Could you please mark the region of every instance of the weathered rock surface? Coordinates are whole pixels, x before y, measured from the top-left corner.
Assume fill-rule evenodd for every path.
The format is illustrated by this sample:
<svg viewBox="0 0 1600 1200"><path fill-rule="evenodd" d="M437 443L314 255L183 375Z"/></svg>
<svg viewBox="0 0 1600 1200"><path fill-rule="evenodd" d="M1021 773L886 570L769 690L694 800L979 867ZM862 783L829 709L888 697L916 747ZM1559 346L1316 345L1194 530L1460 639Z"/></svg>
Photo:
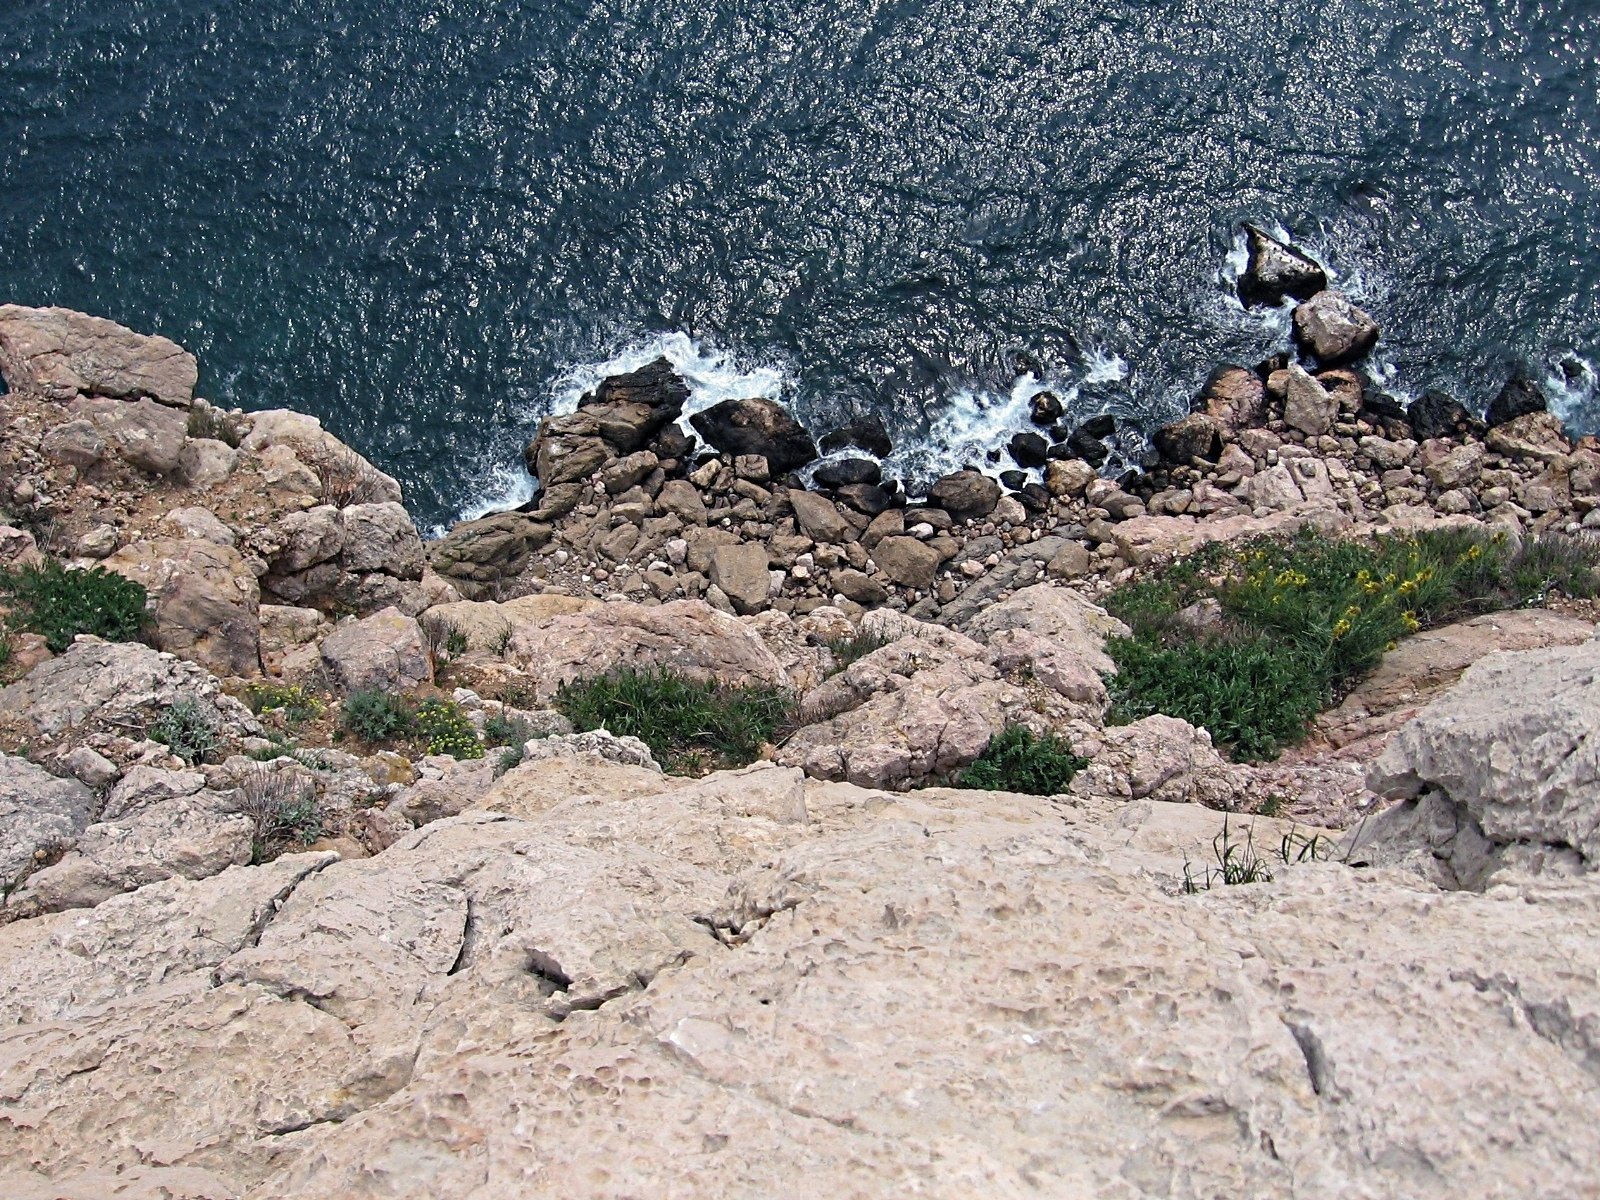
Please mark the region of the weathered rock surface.
<svg viewBox="0 0 1600 1200"><path fill-rule="evenodd" d="M88 824L97 801L87 787L74 780L57 778L23 758L0 753L0 885L8 889L38 864L36 854L48 856L52 851L71 846Z"/></svg>
<svg viewBox="0 0 1600 1200"><path fill-rule="evenodd" d="M429 562L433 569L453 582L469 600L480 598L474 592L499 579L515 576L525 566L532 551L548 543L552 532L550 527L520 513L506 513L458 524L445 536L427 547Z"/></svg>
<svg viewBox="0 0 1600 1200"><path fill-rule="evenodd" d="M235 548L206 540L159 538L131 543L105 559L105 566L143 585L148 593L154 639L157 647L198 663L222 676L245 676L259 674L259 620L260 592L257 580Z"/></svg>
<svg viewBox="0 0 1600 1200"><path fill-rule="evenodd" d="M64 402L79 394L128 399L151 397L167 406L188 407L199 375L195 358L166 337L139 335L111 321L62 308L37 309L5 304L0 307L0 372L13 391Z"/></svg>
<svg viewBox="0 0 1600 1200"><path fill-rule="evenodd" d="M1600 853L1600 641L1579 646L1490 655L1471 666L1455 686L1395 733L1369 773L1368 784L1376 793L1403 802L1382 815L1365 834L1364 843L1379 860L1416 864L1447 886L1480 887L1507 866L1563 873L1593 870Z"/></svg>
<svg viewBox="0 0 1600 1200"><path fill-rule="evenodd" d="M634 797L572 794L528 821L475 812L427 826L375 859L339 863L307 855L197 883L158 883L73 920L50 916L0 930L0 995L13 1022L0 1035L0 1188L8 1195L331 1197L536 1195L703 1195L994 1195L1564 1197L1590 1191L1600 1134L1584 1116L1600 1097L1591 1062L1600 986L1583 964L1600 932L1600 896L1592 886L1508 886L1491 895L1440 893L1418 880L1329 864L1279 868L1272 883L1179 895L1184 862L1207 854L1220 817L1196 806L1080 800L1074 808L1025 797L945 791L896 796L759 768ZM517 768L501 784L537 801L536 768ZM1272 845L1282 826L1260 821L1254 844Z"/></svg>
<svg viewBox="0 0 1600 1200"><path fill-rule="evenodd" d="M929 491L929 502L938 506L958 520L971 520L988 516L999 502L1001 492L997 483L977 471L963 470L946 475L934 483Z"/></svg>
<svg viewBox="0 0 1600 1200"><path fill-rule="evenodd" d="M88 422L103 438L109 449L132 466L156 475L170 475L179 468L187 435L187 420L183 412L148 399L128 401L90 397L74 400L70 409L75 419Z"/></svg>
<svg viewBox="0 0 1600 1200"><path fill-rule="evenodd" d="M391 691L407 689L433 680L432 666L420 625L417 620L392 607L360 620L342 623L323 642L321 648L322 659L341 686L350 692L373 688Z"/></svg>
<svg viewBox="0 0 1600 1200"><path fill-rule="evenodd" d="M516 625L506 655L534 681L536 696L547 701L564 682L599 675L621 665L639 668L669 666L701 679L785 686L789 683L781 665L756 632L744 623L701 602L684 600L653 607L625 602L607 604L537 622Z"/></svg>

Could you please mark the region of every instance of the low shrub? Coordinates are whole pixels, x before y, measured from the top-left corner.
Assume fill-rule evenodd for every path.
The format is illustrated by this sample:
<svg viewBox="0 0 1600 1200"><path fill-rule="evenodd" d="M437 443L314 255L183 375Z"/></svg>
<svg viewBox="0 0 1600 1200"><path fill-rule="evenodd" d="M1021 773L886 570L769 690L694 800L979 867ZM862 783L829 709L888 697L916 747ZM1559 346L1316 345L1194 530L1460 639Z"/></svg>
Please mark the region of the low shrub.
<svg viewBox="0 0 1600 1200"><path fill-rule="evenodd" d="M83 569L63 567L56 559L47 559L0 573L0 593L11 609L10 623L13 627L42 635L52 652L63 652L78 634L89 634L111 641L137 640L144 622L147 593L143 585L100 567Z"/></svg>
<svg viewBox="0 0 1600 1200"><path fill-rule="evenodd" d="M617 736L634 736L644 742L664 768L675 773L690 773L707 768L742 766L751 762L791 717L794 707L792 695L780 689L761 685L733 686L703 682L667 668L642 670L623 668L604 676L563 684L555 698L555 706L581 732L604 729Z"/></svg>
<svg viewBox="0 0 1600 1200"><path fill-rule="evenodd" d="M214 726L196 699L186 696L169 705L148 727L147 737L166 745L187 764L192 766L201 762L217 745L219 740Z"/></svg>
<svg viewBox="0 0 1600 1200"><path fill-rule="evenodd" d="M366 743L378 743L396 740L412 733L415 728L415 707L408 698L378 689L363 689L353 693L345 700L341 717L341 727L344 732Z"/></svg>
<svg viewBox="0 0 1600 1200"><path fill-rule="evenodd" d="M240 789L237 810L250 817L255 826L252 838L252 862L258 864L272 860L293 846L310 846L324 835L324 823L313 784L291 771L258 768L253 770Z"/></svg>
<svg viewBox="0 0 1600 1200"><path fill-rule="evenodd" d="M468 717L454 700L433 698L425 700L417 707L414 720L418 735L425 740L428 754L447 754L459 759L476 759L484 756L484 747Z"/></svg>
<svg viewBox="0 0 1600 1200"><path fill-rule="evenodd" d="M187 433L189 437L216 440L236 449L243 439L244 429L241 420L222 410L210 406L202 407L197 405L189 410Z"/></svg>
<svg viewBox="0 0 1600 1200"><path fill-rule="evenodd" d="M1270 758L1303 735L1310 720L1379 664L1385 651L1418 629L1478 614L1543 602L1554 591L1585 597L1596 594L1596 547L1569 538L1545 537L1513 545L1504 535L1449 529L1366 542L1341 540L1307 530L1287 540L1257 539L1235 545L1214 544L1112 594L1106 607L1129 625L1133 636L1107 643L1118 672L1109 682L1112 720L1126 721L1161 712L1203 727L1235 758L1250 761ZM1216 619L1189 619L1200 601L1215 601Z"/></svg>
<svg viewBox="0 0 1600 1200"><path fill-rule="evenodd" d="M507 717L504 712L494 712L487 716L484 722L482 739L485 745L493 747L520 746L540 734L525 717Z"/></svg>
<svg viewBox="0 0 1600 1200"><path fill-rule="evenodd" d="M992 738L982 755L965 769L958 778L960 786L973 789L1015 792L1037 795L1054 795L1064 791L1088 760L1074 754L1069 744L1054 734L1036 735L1026 727L1013 725Z"/></svg>

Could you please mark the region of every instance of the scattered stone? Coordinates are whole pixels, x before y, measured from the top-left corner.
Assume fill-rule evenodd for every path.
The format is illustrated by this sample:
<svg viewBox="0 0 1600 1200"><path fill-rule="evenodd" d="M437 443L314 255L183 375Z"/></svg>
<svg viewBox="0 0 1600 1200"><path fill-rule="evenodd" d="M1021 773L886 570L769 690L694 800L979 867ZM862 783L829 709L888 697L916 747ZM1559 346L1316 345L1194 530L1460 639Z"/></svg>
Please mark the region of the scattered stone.
<svg viewBox="0 0 1600 1200"><path fill-rule="evenodd" d="M941 559L937 550L914 537L890 536L882 539L871 550L872 560L891 582L918 589L927 589L933 585Z"/></svg>
<svg viewBox="0 0 1600 1200"><path fill-rule="evenodd" d="M1285 424L1311 436L1319 436L1330 430L1338 413L1338 403L1318 381L1296 364L1292 364L1287 370L1284 415Z"/></svg>
<svg viewBox="0 0 1600 1200"><path fill-rule="evenodd" d="M761 545L742 543L717 547L712 553L709 575L712 584L720 588L740 613L753 613L765 607L771 590L767 552Z"/></svg>
<svg viewBox="0 0 1600 1200"><path fill-rule="evenodd" d="M842 543L854 536L854 529L841 515L833 503L824 496L797 489L787 491L787 497L794 510L801 533L815 541L825 543Z"/></svg>

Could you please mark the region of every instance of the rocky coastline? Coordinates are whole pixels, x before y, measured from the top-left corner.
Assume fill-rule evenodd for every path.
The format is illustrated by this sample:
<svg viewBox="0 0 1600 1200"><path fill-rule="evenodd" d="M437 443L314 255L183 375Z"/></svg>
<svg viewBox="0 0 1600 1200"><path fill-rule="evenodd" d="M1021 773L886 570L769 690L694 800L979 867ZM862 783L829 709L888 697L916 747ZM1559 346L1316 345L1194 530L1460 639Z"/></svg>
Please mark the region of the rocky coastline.
<svg viewBox="0 0 1600 1200"><path fill-rule="evenodd" d="M891 445L871 423L813 434L771 400L732 400L682 419L690 391L663 360L610 380L541 426L525 457L541 489L531 505L421 537L397 483L302 413L223 411L195 395L199 364L175 343L69 310L0 306L0 570L55 560L136 581L148 599L142 642L13 632L0 678L0 1194L43 1198L569 1195L953 1195L1570 1196L1597 1187L1600 1030L1599 654L1592 605L1573 603L1472 617L1409 638L1273 762L1229 762L1203 728L1160 714L1119 725L1108 716L1109 641L1129 631L1100 601L1202 545L1310 529L1353 538L1457 527L1513 538L1600 538L1600 446L1568 435L1531 380L1510 379L1481 416L1437 392L1402 408L1356 369L1382 334L1309 257L1251 227L1242 301L1293 307L1294 346L1260 364L1219 364L1186 417L1155 431L1140 463L1107 478L1109 415L1068 423L1048 392L998 462L975 463L913 495L882 471ZM748 767L668 774L642 741L575 727L554 705L563 687L626 666L791 695L793 721ZM1058 739L1083 765L1049 797L949 786L1012 729ZM413 754L340 739L335 718L360 694L417 696L457 722ZM1196 863L1236 864L1245 844L1259 887L1195 886Z"/></svg>

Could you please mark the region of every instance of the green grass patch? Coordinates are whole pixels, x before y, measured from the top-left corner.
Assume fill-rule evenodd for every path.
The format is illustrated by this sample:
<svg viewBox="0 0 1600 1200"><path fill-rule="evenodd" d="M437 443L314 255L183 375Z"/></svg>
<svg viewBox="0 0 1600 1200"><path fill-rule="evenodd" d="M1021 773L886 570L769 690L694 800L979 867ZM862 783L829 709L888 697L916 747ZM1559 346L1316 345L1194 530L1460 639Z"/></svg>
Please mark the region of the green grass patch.
<svg viewBox="0 0 1600 1200"><path fill-rule="evenodd" d="M828 676L841 672L860 659L890 644L894 639L883 635L860 630L847 637L827 640L824 644L832 655L833 663Z"/></svg>
<svg viewBox="0 0 1600 1200"><path fill-rule="evenodd" d="M1401 639L1421 629L1475 615L1542 603L1555 591L1580 598L1597 594L1596 549L1584 541L1552 535L1515 544L1501 534L1448 529L1367 541L1340 540L1307 530L1287 540L1257 539L1233 545L1214 544L1112 594L1106 607L1130 626L1132 636L1107 643L1119 671L1109 682L1112 720L1125 722L1161 712L1203 727L1237 760L1267 760L1301 737L1316 714L1335 703ZM1207 623L1187 620L1185 610L1215 600L1221 616Z"/></svg>
<svg viewBox="0 0 1600 1200"><path fill-rule="evenodd" d="M52 652L64 652L78 634L90 634L112 642L137 640L143 625L148 592L142 585L101 567L82 569L64 567L55 559L0 572L0 594L11 610L9 621L13 628L42 635Z"/></svg>
<svg viewBox="0 0 1600 1200"><path fill-rule="evenodd" d="M165 709L150 724L147 731L148 738L168 746L171 751L190 766L200 763L220 743L215 727L198 702L190 696L176 701Z"/></svg>
<svg viewBox="0 0 1600 1200"><path fill-rule="evenodd" d="M966 788L1014 792L1037 795L1054 795L1065 791L1078 771L1087 765L1087 760L1074 754L1069 744L1054 734L1036 735L1025 727L1013 725L992 738L982 755L966 768L958 778L959 785Z"/></svg>
<svg viewBox="0 0 1600 1200"><path fill-rule="evenodd" d="M409 736L414 732L416 709L408 697L378 689L363 689L350 694L345 701L340 719L343 732L361 741L374 744L395 741Z"/></svg>
<svg viewBox="0 0 1600 1200"><path fill-rule="evenodd" d="M706 683L667 669L638 670L626 667L599 677L564 684L557 693L554 706L581 732L604 729L616 736L633 736L644 742L666 770L676 773L692 773L711 768L743 766L753 761L794 712L793 696L782 690L761 685L732 686Z"/></svg>

